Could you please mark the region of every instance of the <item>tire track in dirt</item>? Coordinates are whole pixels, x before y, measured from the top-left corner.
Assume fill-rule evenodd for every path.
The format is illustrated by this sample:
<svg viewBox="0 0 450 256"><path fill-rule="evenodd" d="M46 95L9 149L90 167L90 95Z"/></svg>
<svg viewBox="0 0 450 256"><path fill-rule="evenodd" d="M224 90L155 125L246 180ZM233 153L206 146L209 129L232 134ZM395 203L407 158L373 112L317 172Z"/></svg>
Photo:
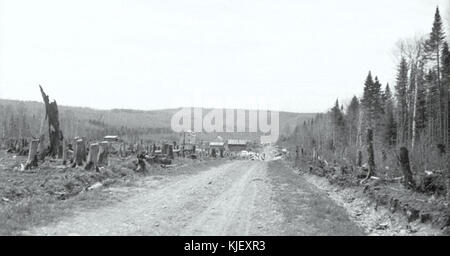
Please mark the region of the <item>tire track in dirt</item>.
<svg viewBox="0 0 450 256"><path fill-rule="evenodd" d="M272 221L281 218L276 218L276 211L271 211L266 208L270 205L270 196L267 192L272 191L266 176L267 167L265 162L245 162L244 166L241 167L242 175L230 188L219 196L215 200L210 206L191 222L181 234L184 235L241 235L260 234L259 229ZM269 217L266 216L264 220L257 224L258 217L265 216L260 214L261 211L273 214ZM267 203L257 205L258 200L263 200ZM257 197L258 193L265 197Z"/></svg>
<svg viewBox="0 0 450 256"><path fill-rule="evenodd" d="M194 175L184 175L176 177L166 177L157 180L149 178L137 189L131 189L135 195L121 202L102 208L77 213L72 217L68 217L57 223L44 227L37 227L22 234L29 235L174 235L185 234L189 235L222 234L229 226L233 225L234 219L242 220L240 224L234 227L247 227L239 232L248 233L248 223L251 219L252 210L241 205L241 201L251 206L255 198L256 186L248 186L251 177L257 173L264 174L264 168L265 163L240 161L222 165ZM222 227L222 230L203 228L198 232L200 226L204 226L204 218L217 227ZM212 208L217 208L216 212Z"/></svg>

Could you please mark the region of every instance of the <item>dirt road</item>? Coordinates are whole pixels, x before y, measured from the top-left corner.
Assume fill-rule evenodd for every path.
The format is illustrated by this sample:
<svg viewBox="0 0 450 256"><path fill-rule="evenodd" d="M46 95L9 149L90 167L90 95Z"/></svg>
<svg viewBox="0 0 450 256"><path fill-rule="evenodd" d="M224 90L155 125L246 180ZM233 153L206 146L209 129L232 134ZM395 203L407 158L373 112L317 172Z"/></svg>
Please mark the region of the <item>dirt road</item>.
<svg viewBox="0 0 450 256"><path fill-rule="evenodd" d="M110 188L111 193L127 193L133 195L121 201L105 207L77 212L72 216L67 217L56 223L43 227L37 227L23 233L27 235L362 235L363 231L347 217L345 210L336 205L326 195L279 163L256 161L234 161L194 174L174 176L157 176L147 178L137 187Z"/></svg>

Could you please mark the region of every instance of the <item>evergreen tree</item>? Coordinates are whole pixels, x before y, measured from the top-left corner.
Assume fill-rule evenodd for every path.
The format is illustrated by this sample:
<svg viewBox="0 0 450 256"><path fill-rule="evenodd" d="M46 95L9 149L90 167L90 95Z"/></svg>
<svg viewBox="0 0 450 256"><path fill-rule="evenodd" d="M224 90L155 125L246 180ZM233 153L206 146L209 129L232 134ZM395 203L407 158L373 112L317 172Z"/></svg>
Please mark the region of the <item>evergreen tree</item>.
<svg viewBox="0 0 450 256"><path fill-rule="evenodd" d="M426 50L428 54L428 58L432 61L433 65L432 69L436 73L434 77L435 81L431 81L430 98L436 103L433 106L433 111L436 111L434 120L432 122L434 127L433 130L434 137L437 139L437 142L442 142L444 130L444 115L445 115L443 107L444 98L442 84L441 80L442 72L441 55L444 44L445 38L445 34L443 28L442 20L440 15L439 8L437 8L435 14L435 18L433 24L432 30L430 34L429 38L426 42Z"/></svg>
<svg viewBox="0 0 450 256"><path fill-rule="evenodd" d="M418 69L417 80L417 85L416 83L417 88L416 111L416 115L415 119L416 127L417 131L416 132L419 137L425 130L427 123L427 97L426 82L425 80L423 67Z"/></svg>
<svg viewBox="0 0 450 256"><path fill-rule="evenodd" d="M372 94L372 112L373 110L372 116L374 121L377 122L380 118L383 112L382 97L382 93L381 84L379 81L378 77L375 77L375 80L373 85Z"/></svg>
<svg viewBox="0 0 450 256"><path fill-rule="evenodd" d="M363 96L361 102L363 109L365 113L365 118L364 123L365 121L366 126L371 128L373 125L372 119L370 114L372 109L372 93L374 85L374 83L371 72L369 70L369 73L364 84L364 89Z"/></svg>
<svg viewBox="0 0 450 256"><path fill-rule="evenodd" d="M345 122L343 114L340 107L339 102L340 101L336 100L335 105L331 110L331 120L333 125L332 138L332 144L334 147L337 143L338 146L342 146L345 142L345 138L344 134L345 128Z"/></svg>
<svg viewBox="0 0 450 256"><path fill-rule="evenodd" d="M442 61L441 59L442 67L442 89L441 93L443 97L441 104L441 108L443 111L443 125L444 133L443 135L444 139L444 143L447 143L447 147L448 149L449 133L449 117L450 113L449 111L450 99L449 95L450 85L450 53L448 43L444 41L442 52Z"/></svg>
<svg viewBox="0 0 450 256"><path fill-rule="evenodd" d="M358 98L354 96L351 101L347 108L345 117L347 124L348 128L348 132L349 144L352 145L356 143L357 137L357 133L359 117L360 105Z"/></svg>
<svg viewBox="0 0 450 256"><path fill-rule="evenodd" d="M396 143L397 131L397 127L395 119L394 108L394 102L392 94L390 88L388 83L383 94L384 113L383 124L383 144L390 147L395 145Z"/></svg>
<svg viewBox="0 0 450 256"><path fill-rule="evenodd" d="M404 57L402 57L398 70L396 85L395 90L396 88L396 95L398 107L397 116L398 129L399 141L400 143L405 144L407 139L408 119L408 109L407 102L408 93L407 95L408 81L408 68L406 60Z"/></svg>

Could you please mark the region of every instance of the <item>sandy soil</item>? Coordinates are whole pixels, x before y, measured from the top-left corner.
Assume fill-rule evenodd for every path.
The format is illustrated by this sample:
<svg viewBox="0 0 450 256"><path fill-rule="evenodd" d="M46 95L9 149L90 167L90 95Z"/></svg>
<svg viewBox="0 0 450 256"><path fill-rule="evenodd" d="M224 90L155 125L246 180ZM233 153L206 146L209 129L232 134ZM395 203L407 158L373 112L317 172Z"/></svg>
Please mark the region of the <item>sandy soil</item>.
<svg viewBox="0 0 450 256"><path fill-rule="evenodd" d="M37 227L22 233L26 235L201 235L364 235L363 229L349 219L345 210L330 199L323 192L280 164L258 161L234 161L196 173L176 176L156 176L148 177L135 187L123 187L109 188L109 192L119 194L129 194L121 201L104 207L76 212L71 216L64 217L61 221L42 227Z"/></svg>

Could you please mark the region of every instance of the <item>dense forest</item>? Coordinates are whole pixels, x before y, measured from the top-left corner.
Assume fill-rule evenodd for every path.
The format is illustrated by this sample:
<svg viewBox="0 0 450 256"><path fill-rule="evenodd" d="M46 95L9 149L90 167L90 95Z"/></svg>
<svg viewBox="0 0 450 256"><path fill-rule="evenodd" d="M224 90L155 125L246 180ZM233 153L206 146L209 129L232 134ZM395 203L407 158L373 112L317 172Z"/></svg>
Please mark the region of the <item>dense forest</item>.
<svg viewBox="0 0 450 256"><path fill-rule="evenodd" d="M366 150L370 143L374 150L375 175L393 177L398 176L398 157L400 148L405 148L409 151L412 171L417 176L424 175L425 171L448 173L448 165L446 155L449 151L449 142L450 138L449 129L450 56L449 47L446 37L450 32L445 32L444 22L437 7L430 34L421 37L399 40L395 53L398 57L396 82L393 86L389 84L382 84L381 79L370 71L365 79L363 93L361 97L354 96L349 103L345 106L337 100L334 105L327 113L319 114L314 118L299 125L288 140L308 150L309 154L317 154L328 161L349 162L355 165L360 165L361 157L364 164L371 160ZM373 133L373 144L367 138L368 132Z"/></svg>

